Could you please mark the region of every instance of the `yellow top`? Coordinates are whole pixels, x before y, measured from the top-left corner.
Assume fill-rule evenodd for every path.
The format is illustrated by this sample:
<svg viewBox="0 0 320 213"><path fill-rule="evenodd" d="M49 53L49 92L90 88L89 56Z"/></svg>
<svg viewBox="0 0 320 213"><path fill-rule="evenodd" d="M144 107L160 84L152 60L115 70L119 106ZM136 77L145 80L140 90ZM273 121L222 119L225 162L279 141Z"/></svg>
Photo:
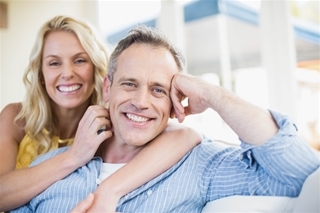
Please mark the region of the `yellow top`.
<svg viewBox="0 0 320 213"><path fill-rule="evenodd" d="M26 134L20 143L18 148L18 152L16 162L16 169L24 168L29 166L34 159L39 156L38 151L38 142L34 140L27 134ZM59 144L66 144L67 146L72 144L74 140L74 138L62 140L57 136L53 136L51 137L52 145L49 151L59 148ZM49 133L45 128L43 131L45 134L49 134Z"/></svg>

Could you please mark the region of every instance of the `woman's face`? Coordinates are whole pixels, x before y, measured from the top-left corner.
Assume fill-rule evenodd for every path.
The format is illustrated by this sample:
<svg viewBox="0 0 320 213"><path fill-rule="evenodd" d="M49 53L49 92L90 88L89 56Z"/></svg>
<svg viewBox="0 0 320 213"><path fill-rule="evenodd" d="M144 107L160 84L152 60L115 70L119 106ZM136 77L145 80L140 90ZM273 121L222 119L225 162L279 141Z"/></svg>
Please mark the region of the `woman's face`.
<svg viewBox="0 0 320 213"><path fill-rule="evenodd" d="M42 70L46 89L49 96L53 101L56 107L66 108L70 109L78 107L84 104L89 105L89 98L93 92L94 88L94 66L89 56L83 48L75 34L63 31L59 31L57 32L51 32L46 38L44 44L42 56Z"/></svg>

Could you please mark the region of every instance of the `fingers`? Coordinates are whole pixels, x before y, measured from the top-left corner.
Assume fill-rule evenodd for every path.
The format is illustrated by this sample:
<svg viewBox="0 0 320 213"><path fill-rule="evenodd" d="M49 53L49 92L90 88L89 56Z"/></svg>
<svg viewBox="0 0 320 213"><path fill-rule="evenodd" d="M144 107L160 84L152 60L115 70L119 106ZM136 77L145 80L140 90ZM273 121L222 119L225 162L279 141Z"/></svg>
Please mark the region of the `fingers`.
<svg viewBox="0 0 320 213"><path fill-rule="evenodd" d="M90 208L92 204L94 199L94 196L91 192L86 198L79 203L78 204L74 209L72 209L70 213L86 213L86 211Z"/></svg>
<svg viewBox="0 0 320 213"><path fill-rule="evenodd" d="M85 113L78 126L74 141L71 147L68 151L71 158L80 166L82 166L88 162L94 155L101 143L112 136L112 132L111 130L112 126L109 117L109 113L107 109L102 106L95 105L97 106L90 106ZM98 130L103 126L105 131L103 131L98 135Z"/></svg>
<svg viewBox="0 0 320 213"><path fill-rule="evenodd" d="M175 102L174 104L173 102L173 106L172 108L170 117L172 118L176 117L180 123L184 120L185 116L184 109L183 105L179 102Z"/></svg>
<svg viewBox="0 0 320 213"><path fill-rule="evenodd" d="M110 130L102 130L104 131L100 131L99 135L97 137L98 144L100 144L104 141L109 138L113 135L113 132Z"/></svg>
<svg viewBox="0 0 320 213"><path fill-rule="evenodd" d="M170 118L176 117L180 123L184 120L185 117L184 108L181 102L184 98L183 92L182 94L173 84L170 93L171 98L172 102L172 108Z"/></svg>
<svg viewBox="0 0 320 213"><path fill-rule="evenodd" d="M80 128L85 131L86 131L87 134L97 134L98 130L102 127L106 127L103 129L108 130L111 128L111 123L109 119L109 113L107 109L102 106L95 105L97 106L90 106L85 113L79 124L79 128Z"/></svg>
<svg viewBox="0 0 320 213"><path fill-rule="evenodd" d="M190 75L183 73L178 73L173 77L170 94L175 114L180 123L184 120L186 116L193 114L197 114L203 112L211 106L211 99L208 99L212 95L208 95L209 91L213 95L212 85L207 83L206 81L200 79ZM184 97L188 97L188 101L185 107L181 103Z"/></svg>

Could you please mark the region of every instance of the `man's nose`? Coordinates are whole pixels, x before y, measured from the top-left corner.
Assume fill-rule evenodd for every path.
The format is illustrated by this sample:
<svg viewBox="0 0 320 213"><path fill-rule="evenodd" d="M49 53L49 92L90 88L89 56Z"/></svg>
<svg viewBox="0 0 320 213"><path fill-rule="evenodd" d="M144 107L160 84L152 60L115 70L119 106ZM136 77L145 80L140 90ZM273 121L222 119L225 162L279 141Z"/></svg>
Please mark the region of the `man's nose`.
<svg viewBox="0 0 320 213"><path fill-rule="evenodd" d="M74 67L72 64L68 63L64 63L62 69L62 75L61 73L62 78L66 80L70 79L74 76L75 72Z"/></svg>
<svg viewBox="0 0 320 213"><path fill-rule="evenodd" d="M141 88L137 90L131 100L131 104L135 106L136 108L141 110L144 109L148 109L150 105L150 94L148 90L149 89L143 89Z"/></svg>

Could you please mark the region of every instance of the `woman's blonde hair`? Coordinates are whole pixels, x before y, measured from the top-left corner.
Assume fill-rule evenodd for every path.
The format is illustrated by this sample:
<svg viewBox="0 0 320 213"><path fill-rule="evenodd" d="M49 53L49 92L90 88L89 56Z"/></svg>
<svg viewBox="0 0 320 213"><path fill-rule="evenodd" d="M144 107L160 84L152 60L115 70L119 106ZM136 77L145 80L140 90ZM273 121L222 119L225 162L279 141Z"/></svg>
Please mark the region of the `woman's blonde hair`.
<svg viewBox="0 0 320 213"><path fill-rule="evenodd" d="M51 135L45 134L42 130L47 129L50 133L55 127L54 118L50 103L50 99L44 85L42 83L44 79L41 68L42 66L42 55L44 43L46 38L51 32L64 31L74 33L89 56L94 65L94 81L95 85L93 93L90 98L90 105L97 104L102 104L103 100L102 93L103 83L103 79L107 72L108 59L109 55L104 43L105 42L100 41L93 28L88 24L82 21L66 16L56 16L44 24L39 31L34 45L30 55L29 64L24 74L23 79L26 89L25 100L22 104L22 109L15 119L15 121L22 119L25 120L25 124L24 128L26 133L34 140L39 141L39 146L38 155L47 152L51 146Z"/></svg>

